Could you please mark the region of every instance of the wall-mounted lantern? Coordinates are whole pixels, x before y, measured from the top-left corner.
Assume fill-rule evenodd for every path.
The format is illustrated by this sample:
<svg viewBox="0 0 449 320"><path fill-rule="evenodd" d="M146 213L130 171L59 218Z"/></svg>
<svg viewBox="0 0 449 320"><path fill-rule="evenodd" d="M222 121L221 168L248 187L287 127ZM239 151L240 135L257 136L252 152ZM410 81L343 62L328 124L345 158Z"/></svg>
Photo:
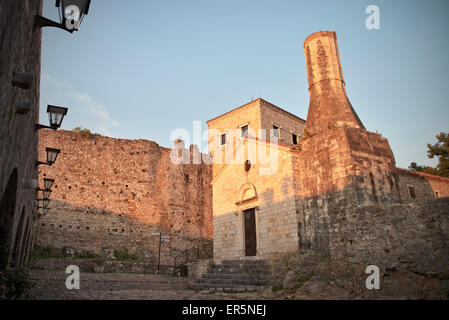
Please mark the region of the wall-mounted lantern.
<svg viewBox="0 0 449 320"><path fill-rule="evenodd" d="M42 206L39 208L48 208L50 201L50 199L45 199L45 198L43 199L39 199L36 201L41 202L42 202Z"/></svg>
<svg viewBox="0 0 449 320"><path fill-rule="evenodd" d="M56 0L55 6L59 8L58 9L60 19L60 23L50 20L39 15L35 16L34 26L34 30L44 27L54 27L62 29L71 33L78 30L81 23L85 15L87 15L90 7L91 0Z"/></svg>
<svg viewBox="0 0 449 320"><path fill-rule="evenodd" d="M45 162L40 161L36 161L36 166L42 165L46 165L51 166L55 163L58 156L61 151L58 149L50 148L46 148L47 156L47 161Z"/></svg>
<svg viewBox="0 0 449 320"><path fill-rule="evenodd" d="M49 199L51 195L52 189L51 191L54 182L56 181L52 179L44 179L44 189L39 188L36 188L36 191L42 191L43 193L43 198L45 199Z"/></svg>
<svg viewBox="0 0 449 320"><path fill-rule="evenodd" d="M46 216L48 212L50 209L51 208L45 207L39 207L37 208L42 210L41 213L42 216Z"/></svg>
<svg viewBox="0 0 449 320"><path fill-rule="evenodd" d="M45 178L44 181L44 186L45 190L51 190L53 185L55 181L54 179L49 179Z"/></svg>
<svg viewBox="0 0 449 320"><path fill-rule="evenodd" d="M40 125L42 124L36 124L35 126L36 130L45 129L49 129L56 130L60 128L63 120L66 115L67 115L68 109L68 108L49 105L48 104L47 111L48 115L49 113L49 118L50 126Z"/></svg>
<svg viewBox="0 0 449 320"><path fill-rule="evenodd" d="M49 199L51 195L52 191L50 190L42 190L43 198Z"/></svg>

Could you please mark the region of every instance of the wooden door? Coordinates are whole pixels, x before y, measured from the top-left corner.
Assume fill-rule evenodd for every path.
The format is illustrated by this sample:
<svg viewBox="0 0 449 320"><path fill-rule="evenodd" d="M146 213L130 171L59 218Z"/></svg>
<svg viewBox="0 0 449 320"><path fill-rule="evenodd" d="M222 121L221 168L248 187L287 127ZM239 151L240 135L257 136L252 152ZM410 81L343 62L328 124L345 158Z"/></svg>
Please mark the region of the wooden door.
<svg viewBox="0 0 449 320"><path fill-rule="evenodd" d="M245 250L246 256L256 256L257 252L256 226L255 219L255 209L251 209L244 211L245 236Z"/></svg>

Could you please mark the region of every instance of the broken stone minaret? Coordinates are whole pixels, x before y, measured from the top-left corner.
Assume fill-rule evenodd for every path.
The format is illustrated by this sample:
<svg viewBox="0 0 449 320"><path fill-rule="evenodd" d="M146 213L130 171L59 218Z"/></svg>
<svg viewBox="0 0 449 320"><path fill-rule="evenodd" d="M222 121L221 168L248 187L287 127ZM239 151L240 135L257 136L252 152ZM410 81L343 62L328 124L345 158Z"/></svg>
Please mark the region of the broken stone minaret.
<svg viewBox="0 0 449 320"><path fill-rule="evenodd" d="M381 207L399 200L398 178L394 156L387 140L379 134L367 131L352 106L346 94L346 86L343 75L339 51L335 32L320 31L309 36L304 43L310 99L305 135L301 142L301 156L299 160L300 178L300 196L303 210L300 224L303 236L301 240L303 245L328 249L333 227L349 208L355 209L368 206Z"/></svg>
<svg viewBox="0 0 449 320"><path fill-rule="evenodd" d="M361 129L365 129L363 125L352 106L347 96L346 91L338 48L337 39L335 31L331 32L322 32L311 34L305 41L304 46L307 65L307 73L309 85L310 102L306 126L307 131L311 133L315 133L330 126L347 126Z"/></svg>

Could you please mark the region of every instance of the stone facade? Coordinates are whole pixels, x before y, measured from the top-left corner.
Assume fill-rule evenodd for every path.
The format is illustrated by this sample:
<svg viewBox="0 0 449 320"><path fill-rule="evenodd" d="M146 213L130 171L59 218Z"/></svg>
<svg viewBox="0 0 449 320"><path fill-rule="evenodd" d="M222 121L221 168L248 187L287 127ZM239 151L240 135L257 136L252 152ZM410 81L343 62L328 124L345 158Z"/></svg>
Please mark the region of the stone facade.
<svg viewBox="0 0 449 320"><path fill-rule="evenodd" d="M37 159L38 136L33 125L39 121L39 103L41 44L41 30L33 30L34 16L42 12L42 0L37 1L25 0L23 1L1 1L0 6L0 138L0 252L1 265L0 269L8 265L20 266L25 264L33 241L34 233L33 227L36 210L33 203L37 195L30 181L37 179L37 171L34 164ZM13 82L13 78L20 73L26 73L30 75L30 82Z"/></svg>
<svg viewBox="0 0 449 320"><path fill-rule="evenodd" d="M78 250L88 250L101 254L108 248L116 249L125 248L145 259L151 259L158 250L158 236L151 235L155 231L171 236L171 241L162 245L162 261L167 262L181 250L196 247L210 241L212 236L212 207L211 166L203 164L174 164L171 160L172 149L164 148L152 141L115 139L97 135L67 131L56 132L44 130L39 135L40 157L45 157L43 150L47 147L61 149L61 153L53 167L43 167L40 173L41 178L51 178L56 180L51 197L52 201L48 215L40 220L37 243L42 246L62 247L67 246ZM185 154L190 155L189 151L185 150Z"/></svg>
<svg viewBox="0 0 449 320"><path fill-rule="evenodd" d="M406 244L418 252L436 249L440 274L444 274L443 266L448 257L442 250L446 244L438 229L428 224L429 216L425 216L426 209L434 204L433 217L441 222L441 230L447 234L447 202L432 202L437 197L447 196L447 183L449 179L416 173L396 168L394 156L387 139L378 134L366 130L347 97L335 32L318 32L308 37L304 44L308 72L310 103L307 122L276 109L274 105L259 99L209 121L209 146L214 159L213 174L214 260L251 258L264 259L282 252L303 252L310 249L330 254L333 259L343 259L346 254L357 262L368 262L367 253L374 253L373 261L380 262L385 252L393 265L401 255L398 243ZM223 145L220 135L230 129L238 128L245 124L256 129L286 128L279 133L279 143L259 134L245 138L237 136L233 143ZM255 231L257 249L255 255L245 250ZM285 133L299 133L301 137L297 145L292 144ZM400 221L411 226L426 225L420 231L394 225ZM261 169L267 169L267 165L276 163L275 170L261 175ZM435 246L422 244L421 239L435 238ZM258 161L261 153L270 154L268 162ZM348 252L351 247L366 251L359 255ZM251 221L251 210L255 211L255 227ZM394 229L396 234L390 238L387 233ZM384 244L383 237L392 239L388 244ZM377 239L386 246L376 244ZM249 171L246 160L251 163ZM412 240L418 235L421 240ZM420 257L419 264L426 259Z"/></svg>
<svg viewBox="0 0 449 320"><path fill-rule="evenodd" d="M263 170L267 169L265 165L250 158L252 163L250 171L246 172L244 164L227 164L213 181L214 213L214 255L223 259L245 256L245 210L255 208L256 212L257 248L257 256L262 257L280 251L297 251L298 235L297 229L296 204L294 166L298 151L291 151L291 147L285 146L278 146L276 152L277 162L275 170L267 175L263 175ZM240 149L242 154L244 149L248 155L248 149L266 150L270 152L274 152L269 142L258 140L254 140L247 138L245 142L245 148Z"/></svg>
<svg viewBox="0 0 449 320"><path fill-rule="evenodd" d="M214 256L223 259L245 256L245 210L255 208L255 225L257 230L256 249L259 258L281 251L297 251L298 236L296 208L297 204L295 167L298 151L293 144L292 134L297 134L298 138L303 134L305 121L260 98L208 122L210 135L209 147L214 158L213 176L214 248ZM270 143L273 125L279 127L278 144ZM228 132L229 137L226 145L221 146L216 134ZM249 125L249 137L242 137L237 130L244 125ZM250 161L251 167L249 171L244 170L246 160ZM236 136L231 138L230 130L237 129ZM215 163L217 157L221 159L221 163ZM233 144L229 143L229 139L233 139Z"/></svg>

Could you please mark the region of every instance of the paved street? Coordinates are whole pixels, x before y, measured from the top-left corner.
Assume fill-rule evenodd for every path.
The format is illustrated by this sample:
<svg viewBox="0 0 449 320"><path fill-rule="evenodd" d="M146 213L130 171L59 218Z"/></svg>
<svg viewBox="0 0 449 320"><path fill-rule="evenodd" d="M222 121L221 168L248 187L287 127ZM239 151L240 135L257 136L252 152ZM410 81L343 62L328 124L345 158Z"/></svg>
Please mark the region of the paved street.
<svg viewBox="0 0 449 320"><path fill-rule="evenodd" d="M32 270L30 274L35 286L30 293L30 299L45 300L205 300L228 299L248 299L255 298L255 293L210 293L206 291L200 292L196 292L188 289L188 278L176 278L164 275L144 274L107 274L81 273L80 278L80 290L68 290L65 285L67 275L62 271L52 271Z"/></svg>

